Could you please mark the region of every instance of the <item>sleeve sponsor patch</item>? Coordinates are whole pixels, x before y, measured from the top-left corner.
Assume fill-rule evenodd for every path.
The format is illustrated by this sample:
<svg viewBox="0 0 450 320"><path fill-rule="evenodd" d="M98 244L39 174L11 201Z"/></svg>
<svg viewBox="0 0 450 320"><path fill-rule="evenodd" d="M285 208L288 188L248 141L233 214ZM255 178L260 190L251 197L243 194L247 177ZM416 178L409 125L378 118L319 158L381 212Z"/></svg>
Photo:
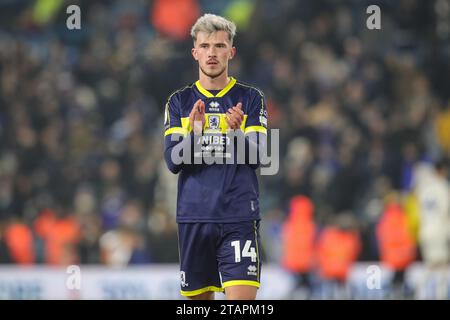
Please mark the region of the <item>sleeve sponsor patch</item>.
<svg viewBox="0 0 450 320"><path fill-rule="evenodd" d="M267 128L267 118L264 116L260 116L259 119L260 123L265 127Z"/></svg>

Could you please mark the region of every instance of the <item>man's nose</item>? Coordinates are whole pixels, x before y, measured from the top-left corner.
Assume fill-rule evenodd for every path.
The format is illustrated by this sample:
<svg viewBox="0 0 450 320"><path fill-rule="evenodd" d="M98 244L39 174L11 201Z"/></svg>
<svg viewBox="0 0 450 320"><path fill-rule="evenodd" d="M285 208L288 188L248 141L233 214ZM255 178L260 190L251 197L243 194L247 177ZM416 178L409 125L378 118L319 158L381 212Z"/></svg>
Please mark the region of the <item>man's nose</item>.
<svg viewBox="0 0 450 320"><path fill-rule="evenodd" d="M215 50L214 46L213 46L209 48L208 53L208 57L215 57L216 55L216 48Z"/></svg>

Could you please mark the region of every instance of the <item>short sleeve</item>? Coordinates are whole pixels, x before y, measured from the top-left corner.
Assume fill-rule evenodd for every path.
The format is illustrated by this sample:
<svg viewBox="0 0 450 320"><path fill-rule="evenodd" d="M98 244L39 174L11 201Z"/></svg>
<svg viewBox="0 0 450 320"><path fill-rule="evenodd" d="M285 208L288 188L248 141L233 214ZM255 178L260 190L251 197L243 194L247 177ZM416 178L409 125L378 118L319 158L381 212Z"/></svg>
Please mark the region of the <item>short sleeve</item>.
<svg viewBox="0 0 450 320"><path fill-rule="evenodd" d="M264 96L261 91L255 91L254 97L248 110L247 119L245 125L244 133L247 134L251 132L257 132L267 134L268 116Z"/></svg>
<svg viewBox="0 0 450 320"><path fill-rule="evenodd" d="M180 113L180 103L178 95L174 94L169 97L165 107L164 124L165 131L163 136L167 136L171 134L179 134L186 135L189 131L185 128L183 128Z"/></svg>

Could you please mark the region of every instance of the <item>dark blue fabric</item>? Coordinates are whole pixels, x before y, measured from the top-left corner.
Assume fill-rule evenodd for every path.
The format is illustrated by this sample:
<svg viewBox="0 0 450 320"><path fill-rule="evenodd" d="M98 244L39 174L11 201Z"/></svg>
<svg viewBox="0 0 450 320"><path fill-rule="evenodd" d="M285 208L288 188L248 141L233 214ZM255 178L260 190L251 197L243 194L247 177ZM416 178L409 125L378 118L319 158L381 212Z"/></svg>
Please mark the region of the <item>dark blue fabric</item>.
<svg viewBox="0 0 450 320"><path fill-rule="evenodd" d="M221 288L222 284L220 278L222 278L222 282L237 280L247 280L259 282L259 278L261 270L261 253L259 229L259 221L248 221L239 223L179 223L180 272L183 273L181 287L181 291L195 291L210 286ZM240 261L236 262L236 252L235 246L230 245L235 241L239 241L239 249ZM254 257L246 256L243 253L247 241L251 242L247 252L255 252Z"/></svg>

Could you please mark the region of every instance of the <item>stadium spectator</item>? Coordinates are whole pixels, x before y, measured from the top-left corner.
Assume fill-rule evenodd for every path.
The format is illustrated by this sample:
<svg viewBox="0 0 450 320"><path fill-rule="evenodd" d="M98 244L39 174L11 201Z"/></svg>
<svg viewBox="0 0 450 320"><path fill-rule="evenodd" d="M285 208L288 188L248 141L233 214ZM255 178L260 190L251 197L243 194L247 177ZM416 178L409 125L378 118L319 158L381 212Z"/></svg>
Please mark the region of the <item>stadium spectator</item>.
<svg viewBox="0 0 450 320"><path fill-rule="evenodd" d="M402 297L406 294L404 286L405 271L410 264L415 260L417 253L417 249L415 241L408 223L407 216L401 204L397 194L392 194L388 196L384 211L377 225L377 236L380 254L380 258L381 262L393 271L393 276L391 282L393 294L398 298Z"/></svg>
<svg viewBox="0 0 450 320"><path fill-rule="evenodd" d="M357 222L351 213L340 213L332 222L321 230L317 241L316 257L317 261L317 271L319 276L323 281L323 288L330 288L331 292L330 298L344 298L347 294L346 282L352 266L357 260L361 250L361 244L360 235L358 229ZM327 289L321 293L328 295Z"/></svg>
<svg viewBox="0 0 450 320"><path fill-rule="evenodd" d="M283 252L281 264L285 268L296 277L296 283L294 297L298 297L295 291L306 291L302 294L309 296L311 289L311 283L310 274L314 267L314 248L315 244L316 228L314 220L314 206L309 198L302 196L297 196L291 199L289 215L283 226Z"/></svg>
<svg viewBox="0 0 450 320"><path fill-rule="evenodd" d="M450 261L450 185L448 180L449 174L449 159L443 158L433 166L423 167L418 167L416 173L416 178L415 191L417 195L419 204L419 214L420 218L419 229L420 246L426 270L420 287L418 291L418 297L446 299L448 296L447 290L448 276L448 268ZM427 282L434 277L436 278L436 290L433 296L423 296L426 291L425 287Z"/></svg>

